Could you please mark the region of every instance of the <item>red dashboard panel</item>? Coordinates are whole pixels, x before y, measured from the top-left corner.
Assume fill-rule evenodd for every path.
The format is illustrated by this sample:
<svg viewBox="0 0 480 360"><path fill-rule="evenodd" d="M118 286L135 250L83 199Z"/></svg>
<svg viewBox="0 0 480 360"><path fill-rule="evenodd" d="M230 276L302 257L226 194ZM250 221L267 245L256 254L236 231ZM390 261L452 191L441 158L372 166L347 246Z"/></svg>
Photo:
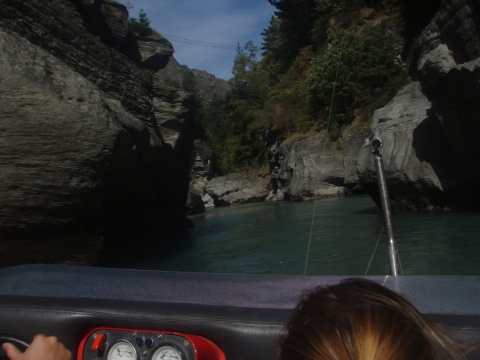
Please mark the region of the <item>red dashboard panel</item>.
<svg viewBox="0 0 480 360"><path fill-rule="evenodd" d="M95 328L82 340L78 349L77 359L80 360L225 360L225 356L218 346L209 340L200 336L187 334L157 331L110 328Z"/></svg>

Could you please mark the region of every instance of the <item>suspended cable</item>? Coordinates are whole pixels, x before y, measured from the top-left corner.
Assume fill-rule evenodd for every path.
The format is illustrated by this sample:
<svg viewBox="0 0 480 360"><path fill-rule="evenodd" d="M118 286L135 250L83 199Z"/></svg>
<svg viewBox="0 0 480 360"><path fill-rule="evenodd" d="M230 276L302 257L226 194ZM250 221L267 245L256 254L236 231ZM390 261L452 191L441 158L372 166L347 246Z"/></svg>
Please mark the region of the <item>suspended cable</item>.
<svg viewBox="0 0 480 360"><path fill-rule="evenodd" d="M303 275L305 276L306 274L309 258L311 242L312 238L313 231L313 227L315 222L316 209L317 201L317 195L315 195L314 207L313 212L310 230L309 238L305 263Z"/></svg>
<svg viewBox="0 0 480 360"><path fill-rule="evenodd" d="M376 243L375 247L371 256L365 272L364 275L365 276L367 275L372 263L376 252L379 244L385 227L383 226L380 233Z"/></svg>
<svg viewBox="0 0 480 360"><path fill-rule="evenodd" d="M330 125L331 118L333 105L338 76L339 69L341 57L341 53L338 61L337 66L333 88L330 106L328 119L327 122L327 126L324 141L324 147L323 151L325 152L325 149L328 138L329 125Z"/></svg>
<svg viewBox="0 0 480 360"><path fill-rule="evenodd" d="M184 43L185 44L197 46L207 47L226 50L230 50L234 51L237 50L237 46L223 44L213 43L196 40L188 39L175 36L166 34L162 34L170 40L174 42Z"/></svg>
<svg viewBox="0 0 480 360"><path fill-rule="evenodd" d="M333 88L329 114L328 119L326 131L324 139L324 145L322 154L325 154L326 143L328 139L328 135L330 122L332 111L335 94L336 86L338 75L340 63L340 58L339 58L336 71L335 79ZM315 194L315 201L312 219L309 237L305 262L304 271L303 275L307 275L306 274L308 263L312 237L313 232L313 228L315 220L316 207L317 203L317 194Z"/></svg>

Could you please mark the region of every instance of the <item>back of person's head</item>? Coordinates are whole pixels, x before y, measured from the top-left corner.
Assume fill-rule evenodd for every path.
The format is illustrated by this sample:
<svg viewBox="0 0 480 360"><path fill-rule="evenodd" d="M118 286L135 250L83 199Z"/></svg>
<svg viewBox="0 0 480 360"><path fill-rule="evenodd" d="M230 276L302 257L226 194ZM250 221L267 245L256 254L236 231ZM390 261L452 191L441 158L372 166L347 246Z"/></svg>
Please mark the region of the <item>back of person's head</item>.
<svg viewBox="0 0 480 360"><path fill-rule="evenodd" d="M360 279L350 279L337 284L315 290L304 294L286 328L286 333L281 342L280 360L318 360L322 359L349 360L403 360L464 359L456 342L452 339L439 327L431 323L406 299L385 287L371 281Z"/></svg>

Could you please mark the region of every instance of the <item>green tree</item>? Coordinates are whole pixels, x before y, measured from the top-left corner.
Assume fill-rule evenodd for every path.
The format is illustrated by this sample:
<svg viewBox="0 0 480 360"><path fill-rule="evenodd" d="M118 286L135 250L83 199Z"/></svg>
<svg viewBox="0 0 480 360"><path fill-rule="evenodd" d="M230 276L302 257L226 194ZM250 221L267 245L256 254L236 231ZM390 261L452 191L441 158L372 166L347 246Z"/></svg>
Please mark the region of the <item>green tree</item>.
<svg viewBox="0 0 480 360"><path fill-rule="evenodd" d="M258 63L258 55L259 51L258 47L254 45L253 41L249 41L242 47L238 43L237 48L233 66L232 71L235 80L245 79L248 73L254 71Z"/></svg>
<svg viewBox="0 0 480 360"><path fill-rule="evenodd" d="M224 97L216 97L206 104L199 108L198 119L203 130L206 141L213 150L213 161L220 169L220 173L228 173L231 169L225 159L229 155L225 153L227 149L226 142L232 134L232 117L231 110L228 105L229 101L228 96Z"/></svg>
<svg viewBox="0 0 480 360"><path fill-rule="evenodd" d="M269 89L269 73L263 68L262 64L259 60L259 48L254 45L252 41L248 41L243 48L238 46L236 55L232 71L233 77L231 81L232 87L232 101L238 106L242 105L247 109L255 108L260 109L266 101Z"/></svg>
<svg viewBox="0 0 480 360"><path fill-rule="evenodd" d="M214 151L217 162L224 173L245 169L258 165L262 160L263 145L258 134L258 113L263 108L268 92L268 73L263 70L259 61L259 49L250 40L242 47L238 45L232 72L234 76L231 81L231 89L225 98L217 98L200 108L200 116L207 140Z"/></svg>
<svg viewBox="0 0 480 360"><path fill-rule="evenodd" d="M147 16L144 10L142 8L139 12L139 18L130 18L129 21L129 27L140 36L146 36L152 33L152 29L150 26L150 21Z"/></svg>
<svg viewBox="0 0 480 360"><path fill-rule="evenodd" d="M262 34L264 38L264 47L272 52L264 53L265 61L270 67L275 69L280 74L285 73L294 61L300 50L302 48L311 44L312 28L317 17L315 4L315 0L268 0L272 5L276 7L277 11L275 13L277 20L271 20L269 26Z"/></svg>
<svg viewBox="0 0 480 360"><path fill-rule="evenodd" d="M372 27L360 36L351 31L340 30L330 32L330 46L315 58L306 81L309 95L311 116L326 119L329 112L333 113L331 127L336 130L335 136L339 136L342 126L349 122L353 117L354 108L367 107L373 103L378 104L381 98L383 104L395 94L406 78L405 69L398 60L401 49L397 46L390 35L383 29L379 27ZM333 106L331 109L332 97L333 96Z"/></svg>
<svg viewBox="0 0 480 360"><path fill-rule="evenodd" d="M286 46L286 39L282 35L280 27L281 22L278 17L272 16L268 28L263 30L261 33L263 40L262 52L263 57L262 62L269 70L271 76L275 79L288 67L287 62L283 57L283 50Z"/></svg>
<svg viewBox="0 0 480 360"><path fill-rule="evenodd" d="M229 107L232 121L230 135L226 143L225 158L224 166L234 169L245 169L256 165L262 161L259 156L262 151L262 145L258 133L258 114L265 104L268 92L268 73L263 70L259 61L259 49L252 41L248 41L243 47L238 46L233 68L232 72L234 76L231 81L231 88L229 100Z"/></svg>
<svg viewBox="0 0 480 360"><path fill-rule="evenodd" d="M323 45L327 39L329 24L330 19L334 16L340 15L346 12L347 8L352 5L352 1L344 0L315 0L315 8L316 18L313 24L312 31L312 43L319 47Z"/></svg>

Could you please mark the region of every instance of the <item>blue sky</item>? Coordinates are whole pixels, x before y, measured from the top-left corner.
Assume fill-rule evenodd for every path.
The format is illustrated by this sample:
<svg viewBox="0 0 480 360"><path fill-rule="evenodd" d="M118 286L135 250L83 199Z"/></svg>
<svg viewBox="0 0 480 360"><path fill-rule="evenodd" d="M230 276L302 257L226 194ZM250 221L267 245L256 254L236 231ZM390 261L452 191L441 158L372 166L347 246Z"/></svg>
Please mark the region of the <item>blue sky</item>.
<svg viewBox="0 0 480 360"><path fill-rule="evenodd" d="M179 63L195 69L205 70L219 78L227 80L232 77L231 71L236 53L235 50L238 43L242 46L250 39L260 48L262 43L261 31L267 27L275 9L267 0L128 0L129 4L133 6L129 11L131 17L138 17L138 13L142 8L151 22L151 26L165 37L172 43L175 50L174 56ZM212 47L186 44L184 39L205 43L225 45L223 49ZM121 3L126 4L127 0L120 0Z"/></svg>

